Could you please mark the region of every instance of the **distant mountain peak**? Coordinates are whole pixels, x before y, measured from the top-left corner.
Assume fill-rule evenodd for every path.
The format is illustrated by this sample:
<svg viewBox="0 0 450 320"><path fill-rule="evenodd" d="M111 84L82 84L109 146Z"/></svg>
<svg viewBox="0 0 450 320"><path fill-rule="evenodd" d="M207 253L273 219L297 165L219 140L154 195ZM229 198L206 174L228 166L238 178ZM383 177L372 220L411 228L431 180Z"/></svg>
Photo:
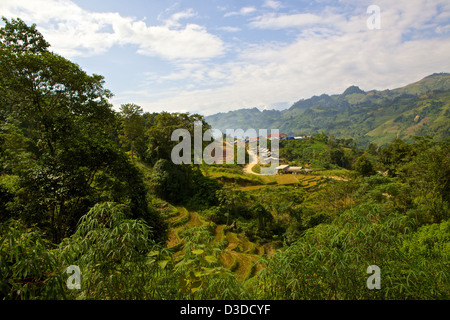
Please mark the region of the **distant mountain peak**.
<svg viewBox="0 0 450 320"><path fill-rule="evenodd" d="M343 92L343 95L346 95L358 93L366 93L357 86L353 85L349 87Z"/></svg>

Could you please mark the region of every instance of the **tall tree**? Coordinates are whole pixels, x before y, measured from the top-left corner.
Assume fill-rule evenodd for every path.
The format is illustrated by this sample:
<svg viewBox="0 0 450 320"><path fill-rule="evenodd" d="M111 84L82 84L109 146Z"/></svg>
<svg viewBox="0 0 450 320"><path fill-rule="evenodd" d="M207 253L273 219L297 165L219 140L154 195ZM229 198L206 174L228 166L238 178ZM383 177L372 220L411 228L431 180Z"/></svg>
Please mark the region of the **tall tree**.
<svg viewBox="0 0 450 320"><path fill-rule="evenodd" d="M148 142L145 158L148 163L155 164L160 159L171 160L171 152L174 146L179 143L171 140L172 133L177 129L187 129L192 138L194 135L194 123L198 121L202 122L202 130L204 132L211 127L203 120L203 116L198 114L180 113L173 113L163 112L158 114L154 120L154 125L147 130L146 135ZM203 147L208 143L202 141Z"/></svg>
<svg viewBox="0 0 450 320"><path fill-rule="evenodd" d="M368 176L374 173L373 167L371 162L370 161L365 155L362 155L356 159L353 165L354 170L359 174L362 176Z"/></svg>
<svg viewBox="0 0 450 320"><path fill-rule="evenodd" d="M142 107L134 104L122 104L120 108L120 114L122 122L122 126L123 134L121 137L125 144L129 146L131 154L132 161L134 161L134 151L135 143L137 139L142 139L144 132L144 121L142 117L143 111Z"/></svg>
<svg viewBox="0 0 450 320"><path fill-rule="evenodd" d="M402 140L397 138L393 142L382 149L379 156L379 159L391 176L395 176L399 173L397 172L402 165L410 161L416 153L412 146Z"/></svg>

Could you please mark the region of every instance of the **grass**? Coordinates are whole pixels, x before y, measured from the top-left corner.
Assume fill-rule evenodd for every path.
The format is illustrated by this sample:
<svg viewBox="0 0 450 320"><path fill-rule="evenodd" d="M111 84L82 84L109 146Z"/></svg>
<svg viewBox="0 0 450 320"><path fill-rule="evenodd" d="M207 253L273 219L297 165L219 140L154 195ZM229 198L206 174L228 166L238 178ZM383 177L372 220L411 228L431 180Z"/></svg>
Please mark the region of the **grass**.
<svg viewBox="0 0 450 320"><path fill-rule="evenodd" d="M296 175L288 174L284 174L280 175L276 175L275 177L277 184L283 185L288 184L295 184L299 181Z"/></svg>
<svg viewBox="0 0 450 320"><path fill-rule="evenodd" d="M261 189L265 187L275 187L279 186L300 185L307 190L312 190L312 187L320 186L323 182L322 176L317 174L315 175L303 175L281 174L283 175L265 176L259 176L263 178L264 184L242 187L239 188L240 190L245 191L249 191ZM336 177L342 176L344 180L345 174L342 172L336 174ZM330 175L335 172L326 172Z"/></svg>
<svg viewBox="0 0 450 320"><path fill-rule="evenodd" d="M246 174L240 173L240 174L224 172L211 172L210 171L209 176L216 179L223 184L235 184L242 187L252 185L256 185L263 184L263 182L258 176L250 174Z"/></svg>
<svg viewBox="0 0 450 320"><path fill-rule="evenodd" d="M275 176L269 175L264 175L259 177L264 183L265 184L269 185L273 185L277 184L277 182L275 178Z"/></svg>
<svg viewBox="0 0 450 320"><path fill-rule="evenodd" d="M255 165L251 168L252 172L259 174L261 173L261 166L257 164Z"/></svg>
<svg viewBox="0 0 450 320"><path fill-rule="evenodd" d="M169 223L172 228L182 225L186 223L190 220L190 214L188 210L184 208L176 208L178 209L180 214L179 215L174 217L174 218L169 219Z"/></svg>

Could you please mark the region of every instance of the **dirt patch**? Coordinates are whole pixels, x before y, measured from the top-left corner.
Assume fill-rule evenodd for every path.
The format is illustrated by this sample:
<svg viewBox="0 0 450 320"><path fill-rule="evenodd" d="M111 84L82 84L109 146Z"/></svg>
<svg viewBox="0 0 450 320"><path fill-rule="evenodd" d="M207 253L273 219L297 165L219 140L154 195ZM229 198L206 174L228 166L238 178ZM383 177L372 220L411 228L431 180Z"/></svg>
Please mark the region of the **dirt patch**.
<svg viewBox="0 0 450 320"><path fill-rule="evenodd" d="M180 242L179 238L178 238L176 230L173 230L169 232L168 236L167 247L170 248L175 246L179 244Z"/></svg>
<svg viewBox="0 0 450 320"><path fill-rule="evenodd" d="M321 176L325 178L330 178L336 180L345 181L349 181L348 179L337 176Z"/></svg>
<svg viewBox="0 0 450 320"><path fill-rule="evenodd" d="M204 224L201 220L197 213L195 212L189 212L190 217L189 221L185 226L185 228L189 228L201 226Z"/></svg>
<svg viewBox="0 0 450 320"><path fill-rule="evenodd" d="M170 223L175 221L183 217L181 216L184 216L184 209L182 208L177 208L178 215L177 213L177 215L170 218L168 220Z"/></svg>
<svg viewBox="0 0 450 320"><path fill-rule="evenodd" d="M218 242L222 241L223 233L223 229L227 226L225 225L218 225L217 227L216 225L215 233L215 237L214 241L217 242Z"/></svg>
<svg viewBox="0 0 450 320"><path fill-rule="evenodd" d="M244 254L232 251L231 254L235 257L239 264L238 268L234 271L238 276L238 277L241 281L245 280L245 279L248 274L249 270L252 266L253 262L251 258Z"/></svg>
<svg viewBox="0 0 450 320"><path fill-rule="evenodd" d="M267 244L266 244L262 247L264 247L264 250L266 254L271 254L275 253L275 249L271 246L273 245Z"/></svg>
<svg viewBox="0 0 450 320"><path fill-rule="evenodd" d="M226 250L232 250L236 249L237 245L238 245L238 241L239 241L234 233L228 232L226 234L226 239L228 242L228 248L227 246Z"/></svg>
<svg viewBox="0 0 450 320"><path fill-rule="evenodd" d="M235 261L235 259L232 254L228 252L224 252L220 257L220 260L225 268L231 268Z"/></svg>

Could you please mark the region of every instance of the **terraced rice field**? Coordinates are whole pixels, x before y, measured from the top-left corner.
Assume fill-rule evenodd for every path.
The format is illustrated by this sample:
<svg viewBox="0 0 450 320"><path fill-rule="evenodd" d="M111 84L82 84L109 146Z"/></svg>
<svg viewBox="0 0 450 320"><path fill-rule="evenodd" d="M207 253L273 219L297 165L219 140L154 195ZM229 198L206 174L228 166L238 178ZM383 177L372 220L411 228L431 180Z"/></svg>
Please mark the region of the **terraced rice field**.
<svg viewBox="0 0 450 320"><path fill-rule="evenodd" d="M220 259L224 267L225 267L236 273L239 279L243 281L255 275L262 267L258 262L259 258L265 254L270 254L274 252L273 248L268 244L261 246L248 240L245 236L228 230L226 225L217 225L214 230L211 236L212 241L209 245L224 244ZM180 234L192 228L206 226L210 223L205 221L195 212L190 212L184 208L178 207L178 214L168 219L170 227L169 237L167 246L176 250L175 257L182 249L183 240Z"/></svg>
<svg viewBox="0 0 450 320"><path fill-rule="evenodd" d="M322 184L322 178L319 176L299 174L298 175L288 174L281 174L283 175L265 176L259 176L261 177L265 177L269 183L269 184L274 186L279 185L291 185L295 184L300 185L306 190L313 190ZM257 185L241 187L239 190L246 191L264 188L267 184L260 184L262 185Z"/></svg>

